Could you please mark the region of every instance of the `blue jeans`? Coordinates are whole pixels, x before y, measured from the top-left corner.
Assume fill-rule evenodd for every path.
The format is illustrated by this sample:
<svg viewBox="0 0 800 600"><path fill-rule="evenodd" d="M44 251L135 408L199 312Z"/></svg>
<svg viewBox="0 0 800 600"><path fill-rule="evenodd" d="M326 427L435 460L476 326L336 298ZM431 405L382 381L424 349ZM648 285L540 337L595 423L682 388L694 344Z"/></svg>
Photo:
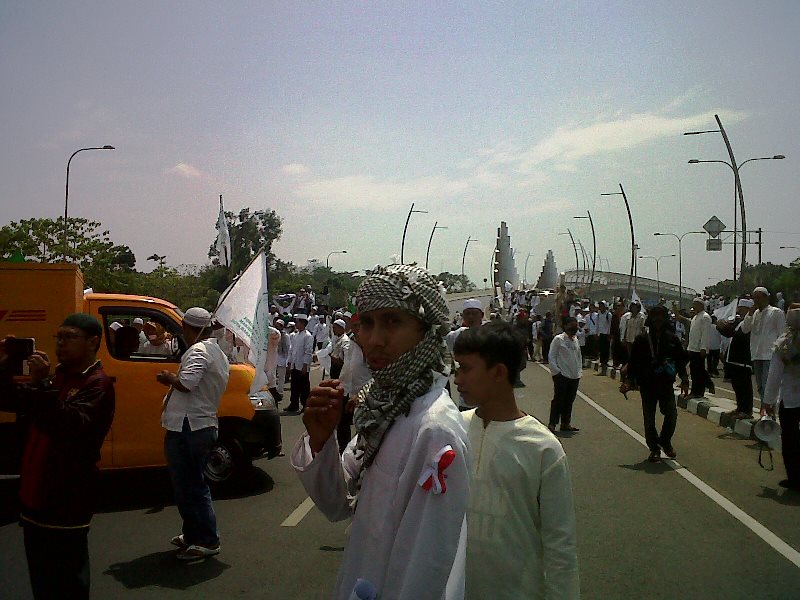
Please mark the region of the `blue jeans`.
<svg viewBox="0 0 800 600"><path fill-rule="evenodd" d="M759 395L759 398L763 400L769 372L770 360L753 360L752 362L753 370Z"/></svg>
<svg viewBox="0 0 800 600"><path fill-rule="evenodd" d="M205 462L208 451L217 439L217 427L210 427L191 431L188 421L185 417L181 432L167 431L164 444L165 453L174 491L174 498L183 522L182 531L185 543L209 546L216 546L220 541L210 491L204 475Z"/></svg>

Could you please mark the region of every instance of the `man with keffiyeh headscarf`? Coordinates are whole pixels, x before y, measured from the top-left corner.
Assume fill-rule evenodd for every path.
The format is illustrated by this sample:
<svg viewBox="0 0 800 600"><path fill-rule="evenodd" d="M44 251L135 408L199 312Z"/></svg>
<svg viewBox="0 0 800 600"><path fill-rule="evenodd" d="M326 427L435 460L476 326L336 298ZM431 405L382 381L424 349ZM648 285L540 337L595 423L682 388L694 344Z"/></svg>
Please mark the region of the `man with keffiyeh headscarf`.
<svg viewBox="0 0 800 600"><path fill-rule="evenodd" d="M354 517L333 598L348 599L358 579L366 579L375 586L381 599L402 598L463 599L466 528L465 516L468 494L467 437L460 414L445 389L448 373L444 336L449 330L449 316L442 286L420 267L397 264L374 269L359 287L356 297L359 325L359 340L374 376L357 394L354 421L357 434L340 458L334 432L339 419L343 393L337 380L325 381L312 391L303 418L307 431L294 447L290 459L310 497L331 521Z"/></svg>

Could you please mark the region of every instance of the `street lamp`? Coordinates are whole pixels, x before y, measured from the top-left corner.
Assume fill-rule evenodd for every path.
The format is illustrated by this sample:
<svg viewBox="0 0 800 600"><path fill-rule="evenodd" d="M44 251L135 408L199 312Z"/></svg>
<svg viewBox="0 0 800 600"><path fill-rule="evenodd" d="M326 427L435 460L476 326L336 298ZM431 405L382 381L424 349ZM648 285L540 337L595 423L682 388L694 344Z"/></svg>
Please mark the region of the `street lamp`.
<svg viewBox="0 0 800 600"><path fill-rule="evenodd" d="M471 235L467 240L465 246L462 261L461 275L464 276L465 263L465 259L468 246L470 242L474 241L478 241L477 239L471 238Z"/></svg>
<svg viewBox="0 0 800 600"><path fill-rule="evenodd" d="M434 234L437 229L447 229L447 226L438 226L438 221L436 221L433 226L427 247L426 256L425 266L426 270L428 269L429 257L431 245Z"/></svg>
<svg viewBox="0 0 800 600"><path fill-rule="evenodd" d="M329 264L329 260L331 255L336 254L345 254L347 253L346 249L341 251L335 251L331 252L327 255L326 262L326 268L330 269Z"/></svg>
<svg viewBox="0 0 800 600"><path fill-rule="evenodd" d="M634 271L636 267L636 247L633 222L629 204L621 183L619 183L620 192L608 193L601 193L602 196L622 195L626 208L629 221L631 242L631 263L627 294L629 300L631 296L631 288L634 276Z"/></svg>
<svg viewBox="0 0 800 600"><path fill-rule="evenodd" d="M577 280L579 268L579 264L577 248L574 238L569 228L568 227L566 232L561 232L557 235L569 235L571 240L575 255L575 283L577 287Z"/></svg>
<svg viewBox="0 0 800 600"><path fill-rule="evenodd" d="M780 249L796 249L800 250L800 247L796 246L779 246Z"/></svg>
<svg viewBox="0 0 800 600"><path fill-rule="evenodd" d="M575 216L574 219L587 219L589 220L592 232L593 243L592 264L591 278L590 279L587 295L590 299L592 298L591 294L595 273L596 261L597 257L596 252L596 237L595 230L592 219L590 211L587 210L587 216Z"/></svg>
<svg viewBox="0 0 800 600"><path fill-rule="evenodd" d="M689 231L680 235L673 233L667 233L657 232L652 235L657 236L674 236L678 241L679 250L678 254L679 262L679 308L684 308L682 303L684 294L683 295L682 278L682 240L685 235L696 234L705 235L705 232L701 231Z"/></svg>
<svg viewBox="0 0 800 600"><path fill-rule="evenodd" d="M414 203L412 203L405 224L402 239L401 245L400 264L404 264L404 247L407 230L408 226L412 213L423 213L427 214L427 211L421 210L414 210Z"/></svg>
<svg viewBox="0 0 800 600"><path fill-rule="evenodd" d="M638 256L639 260L646 259L652 259L656 262L657 284L657 294L659 297L659 301L661 296L660 291L660 282L659 263L661 259L668 257L675 257L675 254L671 254L669 255L664 255L656 257L654 256Z"/></svg>
<svg viewBox="0 0 800 600"><path fill-rule="evenodd" d="M68 244L67 240L68 230L68 206L69 184L70 164L75 155L83 151L92 150L113 150L116 148L110 145L106 145L102 147L88 147L79 149L73 152L68 161L66 169L65 201L64 220L63 245L63 257L66 262L67 256Z"/></svg>
<svg viewBox="0 0 800 600"><path fill-rule="evenodd" d="M528 260L532 254L533 253L528 253L528 254L525 261L524 268L524 275L523 280L525 285L527 285L527 270Z"/></svg>
<svg viewBox="0 0 800 600"><path fill-rule="evenodd" d="M589 262L586 249L579 238L577 243L581 251L582 263L582 285L585 285L588 275L588 266L587 268Z"/></svg>
<svg viewBox="0 0 800 600"><path fill-rule="evenodd" d="M684 132L684 135L697 135L709 133L721 133L729 155L730 162L724 161L702 161L695 159L690 160L688 164L697 164L701 162L720 162L727 165L734 172L735 186L735 192L738 196L742 225L742 245L740 275L746 266L747 232L745 207L739 169L747 162L757 160L784 159L785 155L775 155L772 157L768 157L748 159L740 165L737 165L729 139L718 115L714 114L719 128L715 130L708 130ZM736 214L735 212L734 225L734 281L736 278ZM743 292L743 283L740 276L739 285L739 292Z"/></svg>

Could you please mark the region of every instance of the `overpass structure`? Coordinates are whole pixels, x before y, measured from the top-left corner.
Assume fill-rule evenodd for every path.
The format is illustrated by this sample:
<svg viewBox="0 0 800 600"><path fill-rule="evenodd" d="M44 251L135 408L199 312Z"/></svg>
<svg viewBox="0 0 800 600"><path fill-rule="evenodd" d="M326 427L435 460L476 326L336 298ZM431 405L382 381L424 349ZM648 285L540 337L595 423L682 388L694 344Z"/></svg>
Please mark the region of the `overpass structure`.
<svg viewBox="0 0 800 600"><path fill-rule="evenodd" d="M643 303L647 305L652 305L657 303L661 296L668 301L680 301L681 291L677 284L636 276L633 283L633 288ZM592 293L593 298L599 300L610 300L616 297L624 297L627 293L629 273L619 273L603 271L595 271ZM572 270L561 273L560 280L568 289L575 289L579 297L588 290L589 274L583 270ZM690 299L697 295L697 290L683 286L683 299Z"/></svg>

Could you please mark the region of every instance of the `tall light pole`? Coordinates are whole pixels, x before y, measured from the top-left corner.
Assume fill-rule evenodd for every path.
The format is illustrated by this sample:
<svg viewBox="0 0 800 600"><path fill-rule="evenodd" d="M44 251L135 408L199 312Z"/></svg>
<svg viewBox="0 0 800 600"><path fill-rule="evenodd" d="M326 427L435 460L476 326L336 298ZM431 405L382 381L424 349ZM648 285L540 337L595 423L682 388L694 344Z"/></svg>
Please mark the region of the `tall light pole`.
<svg viewBox="0 0 800 600"><path fill-rule="evenodd" d="M729 139L718 115L714 114L717 122L719 129L715 130L708 130L684 132L684 135L697 135L709 133L721 133L729 155L730 162L724 161L701 161L694 159L689 161L690 164L696 164L700 162L721 162L729 166L734 173L735 185L735 192L738 196L742 227L742 245L740 273L740 278L738 287L740 293L744 291L741 279L741 275L746 265L747 233L745 205L744 202L739 169L747 162L757 160L784 159L785 155L776 155L772 157L768 157L749 159L740 165L737 165ZM736 246L734 242L734 280L736 279L735 267L736 259ZM736 216L735 214L734 237L736 243Z"/></svg>
<svg viewBox="0 0 800 600"><path fill-rule="evenodd" d="M331 255L336 254L345 254L347 253L346 249L341 251L335 251L331 252L327 255L326 262L326 268L330 269L329 264L329 260Z"/></svg>
<svg viewBox="0 0 800 600"><path fill-rule="evenodd" d="M636 247L633 222L629 203L621 183L619 183L620 192L608 193L601 193L601 196L622 195L626 208L630 227L631 247L631 263L627 294L627 298L630 299L631 295L631 289L634 277L634 273L636 266Z"/></svg>
<svg viewBox="0 0 800 600"><path fill-rule="evenodd" d="M577 280L579 268L579 262L576 242L575 241L570 229L568 227L567 230L568 231L559 233L559 235L569 235L574 250L575 256L575 283L577 287Z"/></svg>
<svg viewBox="0 0 800 600"><path fill-rule="evenodd" d="M779 246L779 249L796 249L800 250L800 247L796 246L787 246L781 245L783 246Z"/></svg>
<svg viewBox="0 0 800 600"><path fill-rule="evenodd" d="M590 211L587 210L587 216L575 216L574 219L588 219L590 223L592 234L593 243L592 262L592 266L591 277L589 282L589 286L587 296L591 299L591 295L592 289L595 273L597 256L596 239L595 229L593 223Z"/></svg>
<svg viewBox="0 0 800 600"><path fill-rule="evenodd" d="M88 147L79 149L72 153L68 161L66 169L65 201L64 218L63 245L63 257L66 262L67 257L68 243L67 237L68 235L68 207L69 185L70 164L72 159L80 152L90 150L113 150L116 148L110 145L106 145L102 147Z"/></svg>
<svg viewBox="0 0 800 600"><path fill-rule="evenodd" d="M465 259L468 246L470 242L474 241L478 241L477 239L471 238L471 235L467 240L465 246L462 261L461 275L464 276L465 263Z"/></svg>
<svg viewBox="0 0 800 600"><path fill-rule="evenodd" d="M426 270L428 269L429 259L430 250L432 241L434 234L437 229L447 229L447 226L438 226L438 221L436 221L433 226L427 247L426 256L425 266Z"/></svg>
<svg viewBox="0 0 800 600"><path fill-rule="evenodd" d="M657 295L661 298L660 289L660 280L659 263L661 259L668 257L675 257L675 254L669 254L671 255L653 256L639 256L638 258L639 260L648 259L652 259L656 262L657 285Z"/></svg>
<svg viewBox="0 0 800 600"><path fill-rule="evenodd" d="M404 264L404 247L406 236L407 231L409 223L412 213L423 213L427 214L427 211L421 210L414 210L414 203L412 203L405 224L402 238L401 247L400 264Z"/></svg>
<svg viewBox="0 0 800 600"><path fill-rule="evenodd" d="M585 248L580 239L578 239L577 243L581 251L582 265L582 285L585 285L588 277L588 271L587 267L589 260L588 262L587 252Z"/></svg>
<svg viewBox="0 0 800 600"><path fill-rule="evenodd" d="M533 253L528 253L528 254L525 261L524 268L524 276L523 280L525 285L527 285L527 270L528 260L532 254Z"/></svg>
<svg viewBox="0 0 800 600"><path fill-rule="evenodd" d="M690 231L679 235L674 233L667 233L657 232L652 235L657 236L674 236L678 241L679 250L678 254L679 262L679 308L683 309L683 296L684 298L682 282L682 239L687 235L696 234L705 235L705 232L701 231Z"/></svg>

